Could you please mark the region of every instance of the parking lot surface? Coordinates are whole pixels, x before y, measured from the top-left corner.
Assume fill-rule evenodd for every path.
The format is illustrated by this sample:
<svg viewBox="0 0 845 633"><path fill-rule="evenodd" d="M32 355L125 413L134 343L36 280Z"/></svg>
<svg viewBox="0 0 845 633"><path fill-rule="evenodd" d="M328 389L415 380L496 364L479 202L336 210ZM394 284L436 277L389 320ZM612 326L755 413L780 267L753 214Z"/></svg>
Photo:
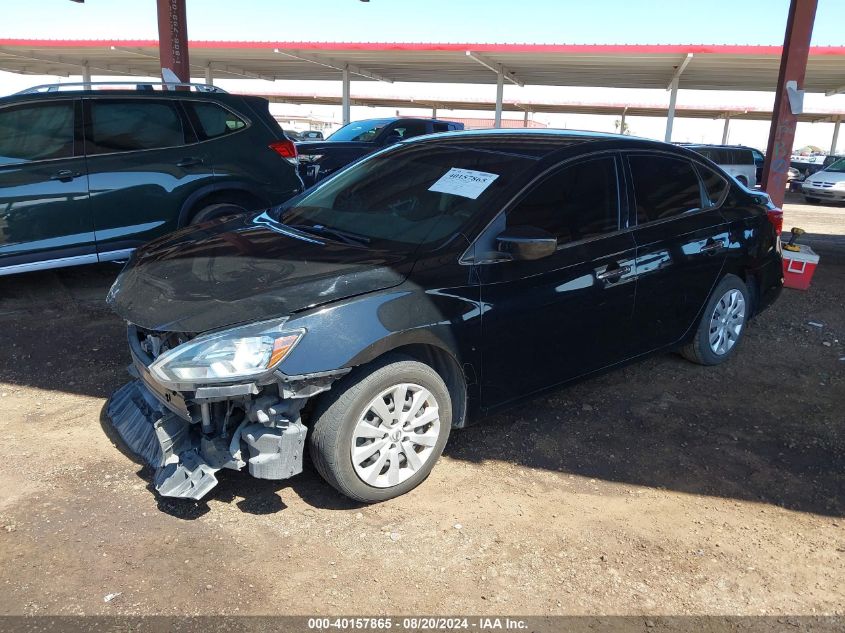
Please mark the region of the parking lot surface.
<svg viewBox="0 0 845 633"><path fill-rule="evenodd" d="M124 453L103 412L108 395L127 380L124 327L102 301L118 267L98 266L0 278L0 612L8 614L311 614L315 613L678 614L843 614L845 591L845 208L791 204L786 207L785 227L803 226L822 260L809 292L785 291L777 304L751 324L738 355L724 366L705 369L668 353L547 394L454 435L428 481L406 496L374 506L358 506L331 490L312 469L286 482L259 481L241 473L221 472L221 483L204 503L155 498L150 485L152 472Z"/></svg>

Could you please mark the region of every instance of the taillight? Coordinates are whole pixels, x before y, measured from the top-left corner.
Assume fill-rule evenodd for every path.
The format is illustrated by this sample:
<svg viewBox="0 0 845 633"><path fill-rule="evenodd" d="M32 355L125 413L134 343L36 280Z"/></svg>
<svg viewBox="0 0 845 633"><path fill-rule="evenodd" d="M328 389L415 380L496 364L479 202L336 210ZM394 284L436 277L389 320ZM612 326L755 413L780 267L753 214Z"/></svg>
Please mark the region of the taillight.
<svg viewBox="0 0 845 633"><path fill-rule="evenodd" d="M298 162L298 153L294 142L288 139L272 142L269 147L290 163L295 164Z"/></svg>
<svg viewBox="0 0 845 633"><path fill-rule="evenodd" d="M775 229L776 235L780 236L782 231L783 223L783 211L776 207L772 207L767 210L767 215L768 219Z"/></svg>

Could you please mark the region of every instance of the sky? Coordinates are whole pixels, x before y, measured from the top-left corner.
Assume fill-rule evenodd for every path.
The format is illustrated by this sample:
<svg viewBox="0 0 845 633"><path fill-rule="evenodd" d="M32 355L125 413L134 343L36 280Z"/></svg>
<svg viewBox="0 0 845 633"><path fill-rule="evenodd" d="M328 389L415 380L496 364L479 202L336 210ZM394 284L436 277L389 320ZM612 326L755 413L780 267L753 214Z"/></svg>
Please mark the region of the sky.
<svg viewBox="0 0 845 633"><path fill-rule="evenodd" d="M519 0L357 0L187 0L189 39L292 41L382 41L552 43L684 43L782 45L789 0ZM84 4L63 0L32 0L12 3L5 0L0 37L157 39L155 0L85 0ZM658 90L506 86L505 98L529 100L590 101L668 104L668 92ZM845 0L819 0L812 45L845 45ZM677 102L682 105L739 105L771 108L773 94L754 92L737 93L680 90ZM221 86L236 90L340 93L336 82L292 82L220 81ZM673 140L720 142L722 121L676 119ZM613 131L614 117L563 115L535 115L534 119L556 127L573 127ZM443 88L431 85L395 84L386 86L368 82L353 82L352 93L421 96ZM764 147L769 123L733 121L730 141ZM828 148L833 124L801 124L796 135L796 146L810 143ZM659 119L632 118L627 121L635 134L662 139L665 122ZM317 114L339 119L339 108L310 106L273 106L277 114ZM41 81L37 78L0 73L0 94L7 94ZM804 106L845 110L845 96L808 95ZM469 98L493 100L495 87L487 86L460 86L447 88ZM353 107L353 119L394 114L395 110ZM402 110L401 114L420 113Z"/></svg>

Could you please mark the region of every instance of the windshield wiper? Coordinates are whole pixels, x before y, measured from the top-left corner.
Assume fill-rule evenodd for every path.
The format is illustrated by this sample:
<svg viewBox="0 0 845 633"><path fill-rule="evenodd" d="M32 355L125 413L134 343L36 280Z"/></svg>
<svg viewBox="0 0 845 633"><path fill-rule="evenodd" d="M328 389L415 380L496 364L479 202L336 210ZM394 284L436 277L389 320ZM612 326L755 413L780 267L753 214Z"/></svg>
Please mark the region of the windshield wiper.
<svg viewBox="0 0 845 633"><path fill-rule="evenodd" d="M348 244L355 245L369 244L371 240L368 237L354 233L340 230L318 224L314 225L300 224L291 224L290 227L307 232L325 235L330 235L336 237L341 241Z"/></svg>

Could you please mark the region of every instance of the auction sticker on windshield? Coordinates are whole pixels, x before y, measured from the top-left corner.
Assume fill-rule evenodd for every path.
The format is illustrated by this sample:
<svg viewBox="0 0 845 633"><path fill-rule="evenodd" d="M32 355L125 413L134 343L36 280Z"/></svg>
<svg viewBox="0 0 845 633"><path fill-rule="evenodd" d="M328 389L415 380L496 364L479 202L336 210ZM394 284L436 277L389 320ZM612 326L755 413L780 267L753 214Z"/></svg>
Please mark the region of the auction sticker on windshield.
<svg viewBox="0 0 845 633"><path fill-rule="evenodd" d="M451 194L473 199L477 199L498 176L497 174L458 168L452 168L430 187L429 191Z"/></svg>

